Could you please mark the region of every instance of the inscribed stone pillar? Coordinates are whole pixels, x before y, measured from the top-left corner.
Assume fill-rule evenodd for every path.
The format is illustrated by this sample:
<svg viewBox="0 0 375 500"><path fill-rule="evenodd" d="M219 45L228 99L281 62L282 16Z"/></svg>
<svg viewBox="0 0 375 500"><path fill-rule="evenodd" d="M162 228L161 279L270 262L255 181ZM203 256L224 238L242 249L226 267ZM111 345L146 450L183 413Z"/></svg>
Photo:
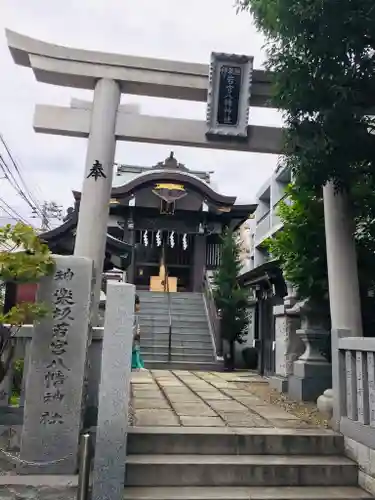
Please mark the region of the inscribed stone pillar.
<svg viewBox="0 0 375 500"><path fill-rule="evenodd" d="M273 313L275 321L275 372L276 376L271 385L281 392L287 391L287 386L288 378L293 372L293 362L301 355L304 350L303 344L296 332L300 325L300 319L298 315L288 315L287 310L284 305L273 306Z"/></svg>
<svg viewBox="0 0 375 500"><path fill-rule="evenodd" d="M107 291L107 309L105 318L99 396L98 419L96 437L92 493L92 500L122 500L125 470L128 417L128 408L130 396L131 359L133 331L135 287L127 283L112 282L108 282Z"/></svg>
<svg viewBox="0 0 375 500"><path fill-rule="evenodd" d="M30 348L25 400L24 421L22 430L20 459L29 462L38 462L46 465L41 466L20 466L20 473L71 474L76 473L78 444L81 427L87 353L89 340L89 323L93 286L93 264L91 260L81 257L54 256L56 263L54 275L43 279L39 285L37 300L51 306L51 314L40 322L35 323Z"/></svg>
<svg viewBox="0 0 375 500"><path fill-rule="evenodd" d="M114 80L102 79L97 82L94 93L94 100L91 115L91 121L86 160L85 176L83 184L80 204L74 255L86 257L94 261L97 278L95 288L93 306L95 315L99 303L101 283L101 275L103 267L107 230L109 205L112 183L114 159L116 142L115 131L117 112L120 101L120 88Z"/></svg>

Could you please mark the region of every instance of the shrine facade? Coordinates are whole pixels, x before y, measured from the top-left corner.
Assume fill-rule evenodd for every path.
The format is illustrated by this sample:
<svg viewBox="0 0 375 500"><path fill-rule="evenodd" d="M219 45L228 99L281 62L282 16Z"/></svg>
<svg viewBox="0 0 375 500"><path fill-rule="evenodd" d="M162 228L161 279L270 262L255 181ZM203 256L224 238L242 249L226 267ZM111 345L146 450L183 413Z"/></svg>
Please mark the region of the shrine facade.
<svg viewBox="0 0 375 500"><path fill-rule="evenodd" d="M120 184L112 188L108 221L104 270L120 269L127 272L127 281L135 284L138 289L157 291L158 281L163 282L164 272L168 273L170 291L201 292L203 279L206 271L214 270L220 262L220 237L225 228L236 229L254 212L256 205L237 205L235 197L220 194L211 187L210 173L203 171L192 171L176 161L172 152L165 161L151 167L118 166L114 184ZM40 235L52 251L61 254L69 254L73 252L81 196L81 192L73 192L75 204L69 211L65 221L60 227Z"/></svg>

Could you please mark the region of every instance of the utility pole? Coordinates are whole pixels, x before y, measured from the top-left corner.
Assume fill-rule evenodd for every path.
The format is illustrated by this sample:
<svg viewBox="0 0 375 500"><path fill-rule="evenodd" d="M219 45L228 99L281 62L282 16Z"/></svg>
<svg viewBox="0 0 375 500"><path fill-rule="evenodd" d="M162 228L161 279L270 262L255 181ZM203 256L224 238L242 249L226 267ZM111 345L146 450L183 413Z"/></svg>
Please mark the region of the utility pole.
<svg viewBox="0 0 375 500"><path fill-rule="evenodd" d="M62 220L62 207L53 201L49 202L45 201L44 202L39 212L36 208L33 209L33 213L32 218L41 218L41 224L40 231L44 232L50 229L50 220L53 219Z"/></svg>

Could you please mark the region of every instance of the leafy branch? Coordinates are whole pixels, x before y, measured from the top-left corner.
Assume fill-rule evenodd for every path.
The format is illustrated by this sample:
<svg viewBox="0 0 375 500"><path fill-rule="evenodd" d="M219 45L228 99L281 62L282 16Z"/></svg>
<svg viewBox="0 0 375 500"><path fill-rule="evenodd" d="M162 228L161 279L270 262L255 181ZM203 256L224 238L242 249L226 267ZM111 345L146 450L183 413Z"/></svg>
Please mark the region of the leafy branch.
<svg viewBox="0 0 375 500"><path fill-rule="evenodd" d="M27 283L36 283L44 276L51 275L54 271L54 260L48 246L43 243L35 232L33 228L19 222L14 226L8 225L0 229L0 275L1 284L0 293L0 304L3 311L6 282L14 282L18 284ZM13 306L7 313L0 312L0 383L7 373L13 359L15 343L13 339L19 327L27 321L31 322L45 317L49 313L49 309L44 303L32 303L24 302Z"/></svg>

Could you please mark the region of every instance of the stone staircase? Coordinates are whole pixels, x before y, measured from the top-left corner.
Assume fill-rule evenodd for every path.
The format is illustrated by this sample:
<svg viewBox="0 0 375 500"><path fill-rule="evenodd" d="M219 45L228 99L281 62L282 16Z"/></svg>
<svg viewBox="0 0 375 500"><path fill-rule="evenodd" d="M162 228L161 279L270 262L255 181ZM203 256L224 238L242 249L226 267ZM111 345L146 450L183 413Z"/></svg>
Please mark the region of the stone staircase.
<svg viewBox="0 0 375 500"><path fill-rule="evenodd" d="M128 437L128 453L126 465L124 500L311 500L353 500L372 498L369 494L359 488L357 464L343 456L345 438L332 432L318 429L232 428L156 428L132 428Z"/></svg>
<svg viewBox="0 0 375 500"><path fill-rule="evenodd" d="M138 291L141 303L141 310L139 318L141 331L141 351L147 368L161 369L215 370L220 367L216 361L215 354L202 294L196 293L170 293L172 320L172 355L170 363L168 358L169 320L168 303L168 295L159 292Z"/></svg>

